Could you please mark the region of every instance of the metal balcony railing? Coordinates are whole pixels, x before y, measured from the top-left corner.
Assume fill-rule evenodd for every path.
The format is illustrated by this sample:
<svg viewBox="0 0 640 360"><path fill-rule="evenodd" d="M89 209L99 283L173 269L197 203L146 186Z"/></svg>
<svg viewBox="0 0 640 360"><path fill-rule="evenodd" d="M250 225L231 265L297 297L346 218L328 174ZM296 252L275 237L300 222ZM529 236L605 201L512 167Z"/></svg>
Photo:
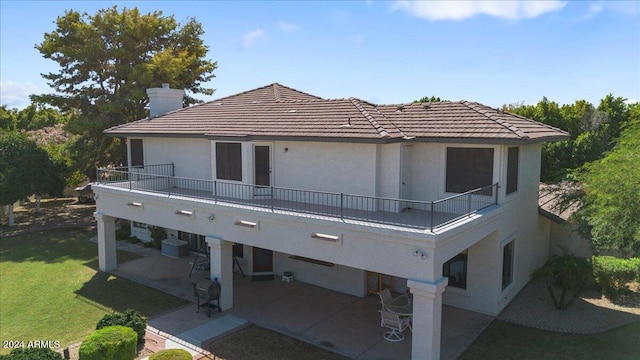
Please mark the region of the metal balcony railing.
<svg viewBox="0 0 640 360"><path fill-rule="evenodd" d="M210 201L218 205L233 204L259 208L274 212L317 215L357 221L428 230L432 231L498 203L498 183L435 201L422 201L365 196L341 193L315 191L277 187L268 187L216 180L194 179L174 176L174 164L169 164L129 167L107 168L98 169L98 183L130 191L135 190L155 193L170 197L183 197Z"/></svg>

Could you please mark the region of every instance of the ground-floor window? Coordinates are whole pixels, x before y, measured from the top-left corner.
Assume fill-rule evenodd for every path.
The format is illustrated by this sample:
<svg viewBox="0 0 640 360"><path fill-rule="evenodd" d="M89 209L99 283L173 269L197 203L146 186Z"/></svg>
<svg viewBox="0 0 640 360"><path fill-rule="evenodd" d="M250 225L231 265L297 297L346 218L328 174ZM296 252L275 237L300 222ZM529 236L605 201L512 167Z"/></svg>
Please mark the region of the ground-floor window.
<svg viewBox="0 0 640 360"><path fill-rule="evenodd" d="M132 223L133 227L141 229L147 229L147 224L139 222L133 221Z"/></svg>
<svg viewBox="0 0 640 360"><path fill-rule="evenodd" d="M234 243L232 248L233 256L237 258L244 258L244 248L243 244Z"/></svg>
<svg viewBox="0 0 640 360"><path fill-rule="evenodd" d="M448 285L454 287L466 289L467 285L467 264L468 250L464 250L464 251L454 257L448 261L443 265L443 276L448 277Z"/></svg>
<svg viewBox="0 0 640 360"><path fill-rule="evenodd" d="M187 242L190 250L193 251L198 251L202 253L207 253L207 245L205 240L205 236L190 233L186 232L178 231L178 240L182 240Z"/></svg>
<svg viewBox="0 0 640 360"><path fill-rule="evenodd" d="M513 271L514 249L514 239L512 241L506 244L503 248L503 256L502 279L502 288L503 290L513 282Z"/></svg>

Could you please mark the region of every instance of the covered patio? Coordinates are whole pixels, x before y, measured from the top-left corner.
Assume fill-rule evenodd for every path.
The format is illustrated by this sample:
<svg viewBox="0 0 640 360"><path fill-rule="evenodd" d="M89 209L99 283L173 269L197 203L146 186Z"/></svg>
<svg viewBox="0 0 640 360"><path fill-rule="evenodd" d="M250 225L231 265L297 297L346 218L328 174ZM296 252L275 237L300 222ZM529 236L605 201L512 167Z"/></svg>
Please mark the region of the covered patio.
<svg viewBox="0 0 640 360"><path fill-rule="evenodd" d="M403 342L394 343L384 340L382 335L388 330L380 327L379 298L373 295L362 298L295 281L289 283L281 281L278 277L270 281L255 281L236 273L233 282L233 309L220 313L212 312L209 319L204 308L197 314L195 303L149 320L149 325L163 332L181 338L186 334L198 333L199 338L194 345L208 348L208 344L224 334L206 330L215 328L216 322L228 324L232 317L241 327L243 323L252 323L299 339L355 359L411 359L412 333L405 329ZM209 275L209 271L196 271L189 277L194 256L175 258L163 256L157 251L118 241L118 248L139 253L142 258L121 264L112 273L184 298L191 301L195 300L191 283ZM444 305L442 315L441 359L456 359L488 325L493 317Z"/></svg>

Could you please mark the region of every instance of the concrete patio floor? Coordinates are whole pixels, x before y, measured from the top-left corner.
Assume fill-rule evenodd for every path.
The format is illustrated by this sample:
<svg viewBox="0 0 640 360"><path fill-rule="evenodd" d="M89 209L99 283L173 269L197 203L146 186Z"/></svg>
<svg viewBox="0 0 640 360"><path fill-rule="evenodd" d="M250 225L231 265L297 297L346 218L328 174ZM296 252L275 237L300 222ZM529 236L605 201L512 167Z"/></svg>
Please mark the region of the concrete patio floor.
<svg viewBox="0 0 640 360"><path fill-rule="evenodd" d="M249 276L244 278L237 272L234 276L233 309L220 313L212 312L210 319L203 307L198 314L194 303L148 320L149 325L158 330L207 349L209 343L222 334L220 329L227 331L235 324L239 327L250 323L279 332L355 359L411 359L411 331L405 331L405 340L394 344L383 339L384 328L380 327L378 310L380 306L378 296L372 295L361 298L296 281L290 283L282 282L278 276L272 281L252 281ZM162 256L159 251L118 241L118 249L139 253L143 258L119 264L112 274L164 291L191 301L195 300L191 283L208 275L208 271L196 271L189 277L194 255L178 258ZM493 317L443 305L441 349L441 359L456 359L490 323ZM190 340L198 335L203 339L197 341Z"/></svg>

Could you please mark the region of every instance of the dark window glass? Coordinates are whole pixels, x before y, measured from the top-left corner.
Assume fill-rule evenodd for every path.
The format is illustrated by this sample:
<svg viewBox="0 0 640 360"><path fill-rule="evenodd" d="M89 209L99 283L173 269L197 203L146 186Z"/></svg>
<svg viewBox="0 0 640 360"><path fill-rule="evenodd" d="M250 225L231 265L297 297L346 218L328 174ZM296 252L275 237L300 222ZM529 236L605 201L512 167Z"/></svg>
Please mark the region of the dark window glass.
<svg viewBox="0 0 640 360"><path fill-rule="evenodd" d="M454 148L448 147L446 157L446 192L460 193L492 185L493 179L493 156L494 150L491 148Z"/></svg>
<svg viewBox="0 0 640 360"><path fill-rule="evenodd" d="M511 284L513 280L513 269L514 247L514 240L504 246L503 251L503 257L502 280L502 289L504 290L507 286Z"/></svg>
<svg viewBox="0 0 640 360"><path fill-rule="evenodd" d="M448 261L443 265L443 276L448 277L448 286L456 287L466 289L467 283L467 255L468 251L465 250Z"/></svg>
<svg viewBox="0 0 640 360"><path fill-rule="evenodd" d="M130 144L131 162L130 166L144 166L143 145L143 139L130 139Z"/></svg>
<svg viewBox="0 0 640 360"><path fill-rule="evenodd" d="M216 173L217 179L242 181L241 143L222 143L218 142L216 145Z"/></svg>
<svg viewBox="0 0 640 360"><path fill-rule="evenodd" d="M233 256L239 258L243 258L244 256L244 248L243 244L239 244L235 243L237 244L233 244L232 253L233 251Z"/></svg>
<svg viewBox="0 0 640 360"><path fill-rule="evenodd" d="M506 194L510 194L518 190L518 179L519 157L519 147L512 147L508 149L507 174Z"/></svg>

